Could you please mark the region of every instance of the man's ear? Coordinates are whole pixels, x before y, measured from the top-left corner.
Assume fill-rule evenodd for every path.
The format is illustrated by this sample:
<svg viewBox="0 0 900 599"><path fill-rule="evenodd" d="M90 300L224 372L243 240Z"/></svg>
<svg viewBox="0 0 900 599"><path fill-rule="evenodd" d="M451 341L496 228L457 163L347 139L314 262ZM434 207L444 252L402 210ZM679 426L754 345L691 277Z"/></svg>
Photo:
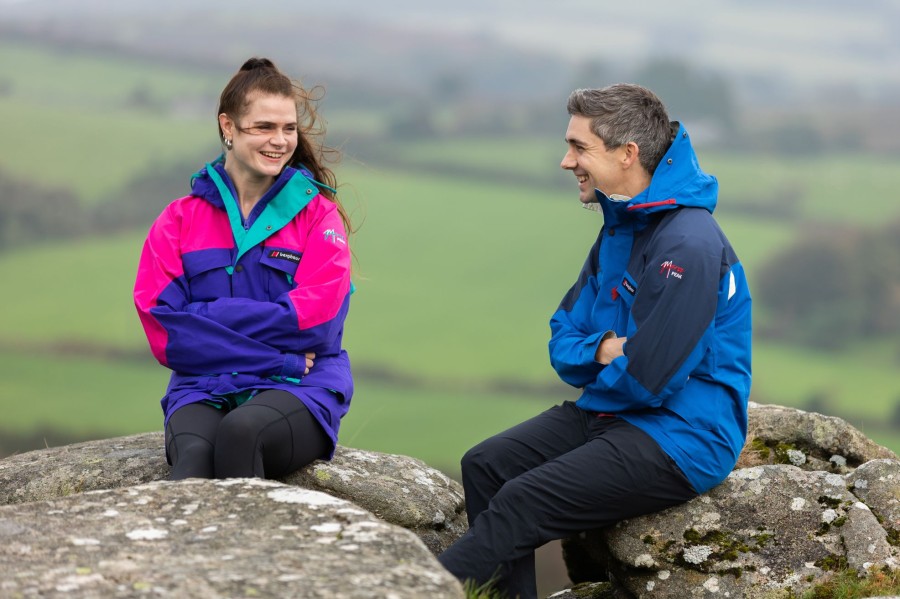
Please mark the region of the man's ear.
<svg viewBox="0 0 900 599"><path fill-rule="evenodd" d="M640 150L638 145L632 141L628 141L623 147L624 151L622 157L622 165L624 169L631 168L634 164L640 165L639 158Z"/></svg>

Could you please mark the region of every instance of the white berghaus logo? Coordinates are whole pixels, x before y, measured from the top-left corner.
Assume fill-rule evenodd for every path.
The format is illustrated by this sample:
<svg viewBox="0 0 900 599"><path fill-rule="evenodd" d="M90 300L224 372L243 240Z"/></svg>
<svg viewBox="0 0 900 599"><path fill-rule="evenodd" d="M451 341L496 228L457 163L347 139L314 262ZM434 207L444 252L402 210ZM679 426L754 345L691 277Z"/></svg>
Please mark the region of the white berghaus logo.
<svg viewBox="0 0 900 599"><path fill-rule="evenodd" d="M338 243L346 245L346 239L342 234L338 233L333 229L327 229L324 233L324 240L330 240L334 243Z"/></svg>

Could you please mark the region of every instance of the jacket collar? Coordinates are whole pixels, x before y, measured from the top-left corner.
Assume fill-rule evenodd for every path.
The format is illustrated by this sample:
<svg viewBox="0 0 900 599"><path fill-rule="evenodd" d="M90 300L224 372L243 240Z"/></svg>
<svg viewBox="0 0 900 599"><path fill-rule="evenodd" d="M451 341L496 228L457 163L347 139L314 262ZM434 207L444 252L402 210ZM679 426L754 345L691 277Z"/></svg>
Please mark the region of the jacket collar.
<svg viewBox="0 0 900 599"><path fill-rule="evenodd" d="M608 226L617 226L622 224L631 223L639 227L647 223L653 214L681 207L701 207L712 213L717 203L718 183L715 177L706 173L701 170L687 131L681 123L673 122L673 130L677 131L670 146L658 165L651 179L650 185L638 195L626 201L612 200L597 188L594 192L604 214L604 223Z"/></svg>

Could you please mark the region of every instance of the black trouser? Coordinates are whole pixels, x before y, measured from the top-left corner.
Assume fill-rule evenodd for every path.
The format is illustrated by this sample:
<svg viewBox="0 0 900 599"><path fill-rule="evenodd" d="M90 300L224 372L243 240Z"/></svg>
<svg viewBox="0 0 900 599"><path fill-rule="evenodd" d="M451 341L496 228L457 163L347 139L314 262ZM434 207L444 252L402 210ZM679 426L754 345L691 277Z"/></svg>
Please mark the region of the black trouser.
<svg viewBox="0 0 900 599"><path fill-rule="evenodd" d="M291 393L279 390L262 391L236 409L219 408L203 403L189 404L179 409L170 416L165 432L166 453L172 466L170 479L247 477L280 478L320 458L327 456L331 449L331 440L303 403Z"/></svg>
<svg viewBox="0 0 900 599"><path fill-rule="evenodd" d="M456 543L439 556L439 561L460 580L471 579L480 585L492 581L511 598L531 599L537 596L534 559L534 550L550 540L564 538L585 530L604 527L624 519L654 512L691 499L697 494L683 473L650 436L620 418L598 416L580 409L571 402L566 402L473 447L462 459L462 476L470 529Z"/></svg>

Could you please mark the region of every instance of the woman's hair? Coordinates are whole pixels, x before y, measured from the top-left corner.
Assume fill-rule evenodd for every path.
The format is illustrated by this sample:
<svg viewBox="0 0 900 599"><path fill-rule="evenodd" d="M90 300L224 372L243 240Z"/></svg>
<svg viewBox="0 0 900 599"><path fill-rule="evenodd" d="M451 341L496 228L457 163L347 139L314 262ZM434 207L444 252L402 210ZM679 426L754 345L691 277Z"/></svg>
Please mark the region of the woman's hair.
<svg viewBox="0 0 900 599"><path fill-rule="evenodd" d="M332 190L337 188L336 178L332 170L326 166L326 162L337 162L340 152L324 145L325 127L320 123L315 104L322 96L322 87L317 87L307 90L298 82L291 79L280 71L270 59L253 57L247 60L221 92L217 114L227 114L236 124L247 111L251 94L255 92L293 98L297 109L298 144L287 165L298 169L303 168L309 171L317 182L324 184L319 190L335 203L348 233L352 232L351 222L347 213L337 196ZM219 129L220 142L224 143L224 134L220 124Z"/></svg>
<svg viewBox="0 0 900 599"><path fill-rule="evenodd" d="M616 84L600 89L579 89L572 92L568 98L567 109L569 114L591 118L591 131L602 139L607 149L612 150L632 141L640 148L639 159L641 165L651 176L669 147L677 130L673 131L666 109L661 100L649 89L633 84Z"/></svg>

